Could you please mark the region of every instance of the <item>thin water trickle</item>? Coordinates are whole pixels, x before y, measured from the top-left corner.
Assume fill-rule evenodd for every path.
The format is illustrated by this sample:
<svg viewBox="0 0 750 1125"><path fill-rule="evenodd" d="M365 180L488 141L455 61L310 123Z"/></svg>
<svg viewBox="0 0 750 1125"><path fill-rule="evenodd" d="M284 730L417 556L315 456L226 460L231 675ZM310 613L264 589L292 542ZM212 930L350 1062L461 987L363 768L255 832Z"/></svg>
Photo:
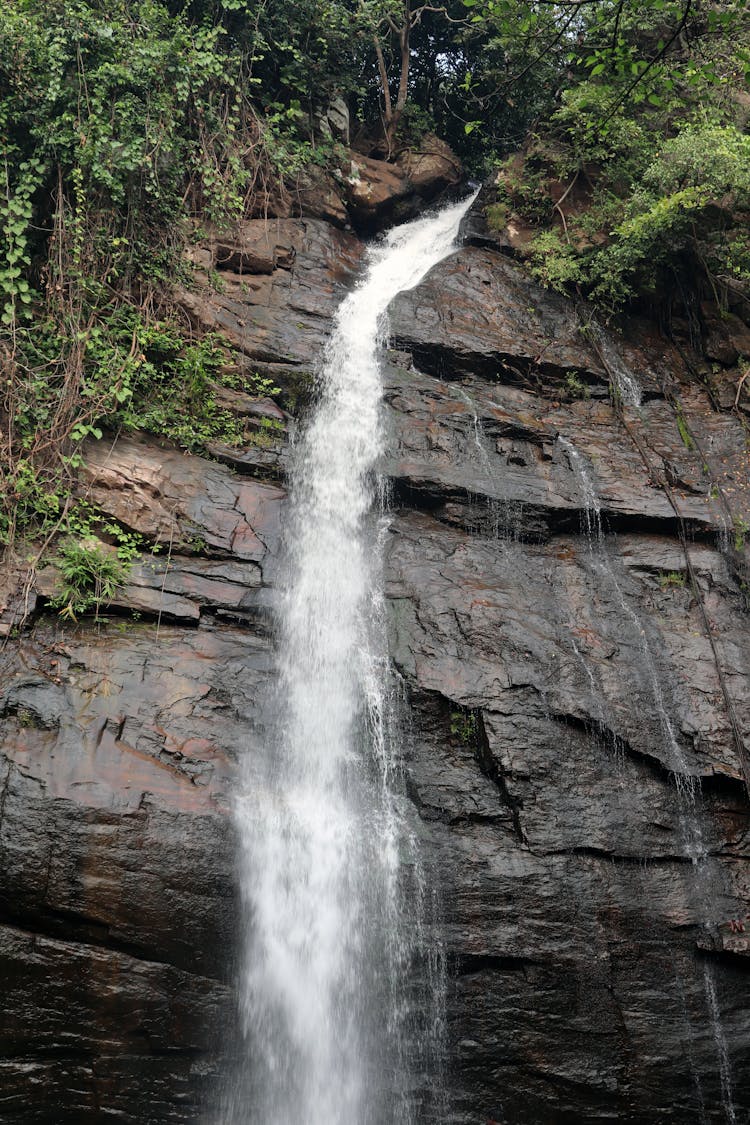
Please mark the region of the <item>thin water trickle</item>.
<svg viewBox="0 0 750 1125"><path fill-rule="evenodd" d="M719 1065L719 1073L721 1088L722 1101L728 1125L736 1125L737 1121L736 1111L734 1107L731 1068L727 1044L723 1029L714 976L713 967L706 961L703 966L705 987L711 1017L712 1029Z"/></svg>
<svg viewBox="0 0 750 1125"><path fill-rule="evenodd" d="M602 357L614 383L614 388L622 403L637 409L642 405L642 389L637 378L624 361L613 345L608 335L597 321L592 318L587 322L585 327L587 335L593 340Z"/></svg>
<svg viewBox="0 0 750 1125"><path fill-rule="evenodd" d="M458 383L455 390L471 412L473 440L465 452L468 461L475 464L478 460L482 476L478 477L480 486L484 477L487 494L485 500L479 500L476 492L472 496L475 518L467 523L467 527L474 532L490 539L512 541L519 541L523 524L523 501L510 501L507 497L499 498L494 495L494 480L497 470L488 443L488 439L476 399Z"/></svg>
<svg viewBox="0 0 750 1125"><path fill-rule="evenodd" d="M640 641L640 647L658 714L664 742L672 762L672 773L678 798L680 832L686 855L691 861L695 875L695 891L699 920L706 930L710 930L711 918L710 905L715 899L716 884L710 861L710 852L704 840L700 817L700 782L690 773L684 753L676 737L673 725L665 704L664 695L646 631L636 611L626 597L608 554L604 540L600 502L587 465L580 453L570 441L560 438L578 483L585 514L584 525L591 557L599 560L599 572L609 581L623 612L631 622ZM703 981L711 1027L717 1054L723 1108L728 1125L736 1125L736 1113L733 1100L731 1066L711 964L704 962ZM703 1106L702 1087L690 1055L693 1080Z"/></svg>
<svg viewBox="0 0 750 1125"><path fill-rule="evenodd" d="M402 814L394 698L385 645L381 561L386 525L377 512L378 484L374 469L383 449L380 360L387 308L396 293L412 287L452 249L468 200L396 229L370 250L364 280L340 305L319 377L319 404L297 444L291 476L291 508L286 539L287 565L279 623L279 686L264 761L248 764L245 786L235 805L242 849L241 878L248 923L240 996L246 1041L246 1064L228 1099L224 1121L237 1125L409 1125L413 1118L410 1070L429 1070L439 1036L440 981L432 980L432 995L415 999L407 977L416 956L435 967L435 951L424 948L425 887L419 871L417 846Z"/></svg>
<svg viewBox="0 0 750 1125"><path fill-rule="evenodd" d="M489 480L492 478L492 468L489 453L486 447L483 428L475 399L459 384L455 387L460 397L468 407L472 417L473 443L481 464Z"/></svg>
<svg viewBox="0 0 750 1125"><path fill-rule="evenodd" d="M689 770L689 766L678 740L665 702L664 695L648 636L643 622L626 596L606 547L603 531L601 505L588 467L580 453L570 440L559 438L578 483L583 509L583 520L590 554L595 568L609 584L623 613L631 623L642 654L665 743L669 751L675 783L684 805L694 805L698 783ZM683 826L689 856L695 864L706 855L699 824L691 814Z"/></svg>

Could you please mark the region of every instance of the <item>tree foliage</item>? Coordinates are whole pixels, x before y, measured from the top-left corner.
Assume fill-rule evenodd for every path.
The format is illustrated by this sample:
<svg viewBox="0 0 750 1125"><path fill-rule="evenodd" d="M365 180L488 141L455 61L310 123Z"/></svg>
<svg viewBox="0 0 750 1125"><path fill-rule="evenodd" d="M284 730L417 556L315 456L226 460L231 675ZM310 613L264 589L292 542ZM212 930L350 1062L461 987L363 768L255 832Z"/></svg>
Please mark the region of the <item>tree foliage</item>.
<svg viewBox="0 0 750 1125"><path fill-rule="evenodd" d="M531 247L538 278L562 291L581 291L606 310L614 311L638 297L649 300L674 288L676 279L705 277L715 289L719 278L743 284L750 280L750 245L747 234L750 139L747 135L750 99L746 91L750 68L750 32L744 0L708 5L689 0L649 0L638 4L623 1L576 7L575 37L555 106L525 145L522 160L507 166L498 180L500 204L540 230Z"/></svg>

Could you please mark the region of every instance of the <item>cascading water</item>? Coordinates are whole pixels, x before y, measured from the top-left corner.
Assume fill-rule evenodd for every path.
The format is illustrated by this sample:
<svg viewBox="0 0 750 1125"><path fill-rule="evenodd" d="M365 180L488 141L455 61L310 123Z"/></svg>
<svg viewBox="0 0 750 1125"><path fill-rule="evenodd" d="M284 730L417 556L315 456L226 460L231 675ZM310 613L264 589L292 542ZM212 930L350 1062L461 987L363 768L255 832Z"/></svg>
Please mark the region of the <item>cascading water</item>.
<svg viewBox="0 0 750 1125"><path fill-rule="evenodd" d="M224 1111L224 1121L239 1125L392 1125L413 1120L408 1070L422 1068L434 1037L440 997L430 997L421 1005L410 996L406 969L418 951L421 889L415 846L400 811L398 758L391 734L388 663L382 634L379 519L373 510L376 493L375 465L383 449L380 358L386 308L397 293L414 286L451 249L470 199L395 230L370 250L365 278L340 306L320 374L320 399L298 447L291 476L291 510L287 538L287 571L280 616L280 684L274 707L277 716L262 765L249 762L245 790L237 804L248 934L241 985L241 1004L247 1043L247 1063Z"/></svg>
<svg viewBox="0 0 750 1125"><path fill-rule="evenodd" d="M569 440L559 438L579 485L583 507L583 524L592 558L600 573L610 584L625 615L632 623L639 642L659 718L664 743L669 753L679 804L680 831L684 848L695 872L695 891L701 924L710 929L709 905L713 899L717 884L716 874L704 839L700 821L700 782L690 772L665 704L664 696L646 631L636 611L626 597L605 546L600 502L588 469L580 453ZM712 966L707 960L702 967L704 989L718 1063L722 1104L727 1125L736 1125L731 1066L726 1038L723 1028ZM692 1060L692 1032L685 1005L685 1016L688 1027L688 1052L697 1093L701 1122L706 1120L701 1082ZM640 402L640 388L631 373L630 379L637 389ZM590 680L592 674L584 664ZM580 655L574 643L574 648L580 660Z"/></svg>
<svg viewBox="0 0 750 1125"><path fill-rule="evenodd" d="M589 316L584 325L586 334L593 344L606 368L609 373L615 391L624 405L636 408L641 407L643 395L639 381L612 345L608 336L601 326L593 317Z"/></svg>

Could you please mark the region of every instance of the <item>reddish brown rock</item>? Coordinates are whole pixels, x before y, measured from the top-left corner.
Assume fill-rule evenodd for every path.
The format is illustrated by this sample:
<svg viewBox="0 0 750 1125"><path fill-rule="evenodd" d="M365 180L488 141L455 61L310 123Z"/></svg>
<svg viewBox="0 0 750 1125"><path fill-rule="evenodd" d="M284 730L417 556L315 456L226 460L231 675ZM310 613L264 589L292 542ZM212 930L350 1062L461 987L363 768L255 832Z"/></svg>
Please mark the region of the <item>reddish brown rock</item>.
<svg viewBox="0 0 750 1125"><path fill-rule="evenodd" d="M328 172L313 167L302 175L292 194L293 206L303 216L323 220L337 227L348 227L350 218L343 196L341 181Z"/></svg>
<svg viewBox="0 0 750 1125"><path fill-rule="evenodd" d="M384 213L393 213L396 204L410 195L412 190L406 172L399 167L384 161L361 155L352 158L349 173L345 181L345 187L348 205L356 221L362 224L370 223L375 224Z"/></svg>
<svg viewBox="0 0 750 1125"><path fill-rule="evenodd" d="M426 204L438 198L448 190L457 187L463 179L463 170L460 162L448 145L434 136L427 135L416 150L409 150L399 155L394 163L353 154L350 170L344 181L347 202L355 227L369 233L378 230L396 221L402 221L413 216Z"/></svg>
<svg viewBox="0 0 750 1125"><path fill-rule="evenodd" d="M463 169L460 161L447 143L433 134L428 134L422 138L418 148L406 150L397 157L396 166L404 173L411 185L422 198L428 198L436 196L447 188L457 186L463 178Z"/></svg>
<svg viewBox="0 0 750 1125"><path fill-rule="evenodd" d="M278 487L236 477L223 467L169 448L130 438L121 438L113 442L89 443L82 481L87 497L111 517L154 542L174 547L191 546L199 550L210 548L217 553L263 564L271 562L278 549L280 510L285 494Z"/></svg>
<svg viewBox="0 0 750 1125"><path fill-rule="evenodd" d="M231 1030L235 1012L227 983L237 925L233 885L234 845L230 809L237 747L253 752L244 724L258 721L258 702L271 669L267 645L257 637L230 628L189 630L118 622L72 630L38 626L33 637L0 653L0 706L4 750L0 757L0 965L5 1017L0 1028L2 1116L9 1123L100 1122L102 1111L138 1121L199 1120L209 1088L218 1073L217 1046Z"/></svg>

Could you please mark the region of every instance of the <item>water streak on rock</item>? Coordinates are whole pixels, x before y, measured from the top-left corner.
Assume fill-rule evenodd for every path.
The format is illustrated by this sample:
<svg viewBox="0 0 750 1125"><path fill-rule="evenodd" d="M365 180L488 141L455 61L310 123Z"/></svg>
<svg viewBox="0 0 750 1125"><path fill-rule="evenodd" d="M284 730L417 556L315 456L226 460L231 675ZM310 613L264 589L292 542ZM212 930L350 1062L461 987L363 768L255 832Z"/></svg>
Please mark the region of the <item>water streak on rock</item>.
<svg viewBox="0 0 750 1125"><path fill-rule="evenodd" d="M686 854L690 858L695 874L695 895L698 915L705 929L710 929L711 910L716 894L716 871L703 836L700 820L700 780L690 773L687 761L675 734L646 631L637 613L626 596L609 557L604 539L600 501L588 467L580 453L571 442L561 439L579 483L585 514L583 522L591 555L599 560L599 573L609 581L625 616L630 620L641 639L640 645L662 731L663 739L673 765L673 776L679 800L679 826ZM703 980L709 1018L717 1054L723 1109L728 1125L734 1125L737 1119L734 1105L731 1066L714 979L712 966L706 961L703 966ZM703 1095L700 1081L691 1057L691 1070L703 1114ZM688 1040L692 1035L692 1029L688 1023Z"/></svg>

